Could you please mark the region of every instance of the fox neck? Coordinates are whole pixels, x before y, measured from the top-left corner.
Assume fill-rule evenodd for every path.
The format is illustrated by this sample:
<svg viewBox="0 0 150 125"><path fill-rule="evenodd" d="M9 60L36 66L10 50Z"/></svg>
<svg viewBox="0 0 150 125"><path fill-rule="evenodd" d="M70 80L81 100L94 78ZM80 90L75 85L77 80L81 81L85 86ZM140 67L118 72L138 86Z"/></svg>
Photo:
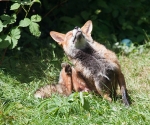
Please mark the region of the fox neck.
<svg viewBox="0 0 150 125"><path fill-rule="evenodd" d="M79 39L79 37L76 43L75 41L75 47L78 49L82 49L86 48L87 44L88 44L86 40L84 40L86 39L82 37L82 38Z"/></svg>
<svg viewBox="0 0 150 125"><path fill-rule="evenodd" d="M91 56L95 55L96 51L93 49L89 43L85 43L87 44L84 44L84 47L78 48L77 47L70 49L66 49L65 53L66 53L70 60L71 59L77 59L81 56L78 55L83 55L80 57L84 58L83 54L84 56L85 54Z"/></svg>

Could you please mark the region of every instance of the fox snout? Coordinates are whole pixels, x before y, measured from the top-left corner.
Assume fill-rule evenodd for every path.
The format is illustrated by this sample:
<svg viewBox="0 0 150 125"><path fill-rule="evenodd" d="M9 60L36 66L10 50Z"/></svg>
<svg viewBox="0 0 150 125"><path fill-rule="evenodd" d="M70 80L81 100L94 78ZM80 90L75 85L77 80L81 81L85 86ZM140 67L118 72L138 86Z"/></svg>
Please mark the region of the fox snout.
<svg viewBox="0 0 150 125"><path fill-rule="evenodd" d="M79 49L84 49L87 43L81 29L77 26L72 30L74 31L72 31L74 39L73 42L74 43L76 48Z"/></svg>
<svg viewBox="0 0 150 125"><path fill-rule="evenodd" d="M78 25L77 27L76 25L74 29L79 29Z"/></svg>
<svg viewBox="0 0 150 125"><path fill-rule="evenodd" d="M76 26L73 31L73 35L75 38L76 39L81 39L83 35L82 34L82 33L81 29L77 26Z"/></svg>

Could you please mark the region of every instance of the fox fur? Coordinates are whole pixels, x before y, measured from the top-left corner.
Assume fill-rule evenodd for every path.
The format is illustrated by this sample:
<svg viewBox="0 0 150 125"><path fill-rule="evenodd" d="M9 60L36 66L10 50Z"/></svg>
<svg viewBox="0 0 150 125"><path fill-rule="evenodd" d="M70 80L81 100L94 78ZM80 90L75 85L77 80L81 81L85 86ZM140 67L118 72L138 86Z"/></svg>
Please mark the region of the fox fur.
<svg viewBox="0 0 150 125"><path fill-rule="evenodd" d="M53 31L50 32L51 37L60 45L61 45L66 54L69 58L72 63L74 64L76 72L77 72L82 75L82 77L89 88L91 90L93 90L100 94L103 97L111 102L113 97L117 96L116 95L117 86L119 85L121 91L123 103L128 106L129 104L129 97L127 92L126 85L124 77L124 75L122 74L120 65L116 56L113 52L109 50L104 46L93 40L91 36L92 28L92 20L91 22L90 20L86 22L82 28L80 28L76 26L73 30L68 32L65 34L60 33Z"/></svg>
<svg viewBox="0 0 150 125"><path fill-rule="evenodd" d="M75 91L77 92L82 91L86 92L90 91L86 85L84 79L83 81L82 76L79 75L81 74L77 74L76 70L67 63L63 63L61 64L62 68L62 69L59 76L59 80L58 84L53 84L44 86L37 90L34 95L37 98L42 98L51 97L51 95L55 93L68 96L69 95L73 92L71 91Z"/></svg>

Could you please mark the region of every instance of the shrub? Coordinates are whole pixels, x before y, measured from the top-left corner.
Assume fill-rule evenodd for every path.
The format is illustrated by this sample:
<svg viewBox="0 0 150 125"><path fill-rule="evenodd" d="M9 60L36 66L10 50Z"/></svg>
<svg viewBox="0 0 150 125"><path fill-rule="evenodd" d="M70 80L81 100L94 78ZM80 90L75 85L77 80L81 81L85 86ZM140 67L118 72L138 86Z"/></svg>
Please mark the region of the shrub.
<svg viewBox="0 0 150 125"><path fill-rule="evenodd" d="M13 49L14 47L23 49L30 48L36 50L43 46L56 46L56 51L58 48L49 36L49 31L53 30L62 32L66 32L76 26L82 26L88 19L92 20L94 25L93 36L96 40L110 47L115 43L125 38L129 39L134 43L143 44L145 39L145 31L148 35L150 32L150 28L149 24L150 20L149 1L145 0L134 1L128 0L129 1L121 0L114 1L104 0L82 0L78 1L60 0L50 0L52 1L46 0L42 1L36 0L14 0L6 2L1 2L0 7L4 9L0 17L0 48L8 48Z"/></svg>

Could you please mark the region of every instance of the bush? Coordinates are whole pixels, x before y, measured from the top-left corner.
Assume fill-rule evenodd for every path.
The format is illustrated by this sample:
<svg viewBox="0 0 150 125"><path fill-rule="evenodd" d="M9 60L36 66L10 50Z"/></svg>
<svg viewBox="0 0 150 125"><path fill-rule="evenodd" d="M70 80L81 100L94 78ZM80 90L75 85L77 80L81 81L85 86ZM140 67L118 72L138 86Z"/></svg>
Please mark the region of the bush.
<svg viewBox="0 0 150 125"><path fill-rule="evenodd" d="M106 45L111 47L113 44L126 38L131 40L134 43L143 44L145 39L145 31L148 35L150 32L150 28L149 24L150 20L149 1L145 0L134 1L128 0L129 1L121 0L114 1L104 0L82 0L78 1L60 0L50 0L52 1L46 0L42 1L36 0L30 0L32 1L26 0L21 1L19 0L14 0L7 2L1 2L0 7L4 9L0 17L0 48L11 48L9 49L17 48L18 50L23 49L29 48L37 50L41 47L53 46L57 49L56 45L49 36L49 31L53 30L61 32L66 32L76 26L82 26L88 19L92 20L94 25L93 36L96 40Z"/></svg>

